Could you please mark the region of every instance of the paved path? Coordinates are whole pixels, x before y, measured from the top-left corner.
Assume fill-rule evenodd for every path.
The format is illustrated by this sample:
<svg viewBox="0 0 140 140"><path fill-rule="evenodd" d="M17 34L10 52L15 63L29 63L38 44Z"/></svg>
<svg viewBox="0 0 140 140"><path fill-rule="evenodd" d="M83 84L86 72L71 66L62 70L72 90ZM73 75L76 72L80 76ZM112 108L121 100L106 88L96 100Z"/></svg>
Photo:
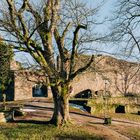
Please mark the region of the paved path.
<svg viewBox="0 0 140 140"><path fill-rule="evenodd" d="M112 125L118 126L120 125L124 127L131 126L136 127L140 129L140 123L133 122L121 120L113 120L111 126L103 125L104 120L102 119L104 118L99 118L91 115L88 113L80 111L72 111L71 110L70 115L72 119L72 120L80 126L84 127L90 132L92 132L98 135L102 136L107 140L129 140L133 138L129 138L126 134L121 133L115 129L112 129ZM52 102L43 100L43 101L40 100L39 102L38 100L36 101L29 102L25 104L24 111L27 111L28 113L27 117L26 115L26 120L38 120L45 121L50 119L52 115L53 111L53 104Z"/></svg>

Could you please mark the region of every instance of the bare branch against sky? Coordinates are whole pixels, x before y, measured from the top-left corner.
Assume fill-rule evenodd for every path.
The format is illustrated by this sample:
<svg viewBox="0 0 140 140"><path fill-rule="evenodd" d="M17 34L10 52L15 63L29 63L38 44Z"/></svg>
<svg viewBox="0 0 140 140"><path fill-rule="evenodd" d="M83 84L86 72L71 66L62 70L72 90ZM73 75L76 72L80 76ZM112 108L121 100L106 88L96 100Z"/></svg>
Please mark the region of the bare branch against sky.
<svg viewBox="0 0 140 140"><path fill-rule="evenodd" d="M113 8L114 2L113 0L100 0L96 1L92 0L88 0L87 6L88 5L90 5L91 8L100 6L102 2L102 7L101 7L99 12L96 17L96 21L95 19L91 22L96 22L97 20L97 24L98 24L96 28L92 28L91 31L96 31L93 33L97 32L97 35L104 34L105 34L109 31L108 28L109 27L108 23L100 24L98 23L104 23L102 22L106 19L108 19L109 15L110 17L112 13L111 12ZM94 40L94 43L90 44L88 42L87 46L88 45L90 49L86 49L88 50L88 53L90 53L94 51L94 53L99 53L97 52L103 51L100 53L107 53L109 54L114 53L114 48L108 49L109 48L107 44L102 44L97 41L95 42ZM22 61L23 59L23 57L25 54L27 59L28 57L30 61L34 63L31 56L27 54L22 52L17 52L15 56L18 61ZM38 10L41 10L42 6L41 8L40 1L38 0L33 0L34 5L36 6L40 5L40 7L38 7ZM8 36L8 38L5 37L7 37L7 33L2 34L4 35L5 39L9 40L14 41L13 36L11 39L11 36ZM5 8L6 4L4 1L5 0L3 0L0 2L0 6L4 8L3 9ZM31 27L35 26L32 24L32 20L28 23L30 27ZM79 51L84 52L85 52L84 47L84 45L82 50ZM81 39L86 40L87 40L86 38L82 38L82 36L81 35ZM21 1L19 0L18 2L20 6ZM45 2L45 0L40 0L43 1ZM87 38L89 36L88 34ZM36 39L38 39L37 37ZM101 47L98 47L99 46Z"/></svg>

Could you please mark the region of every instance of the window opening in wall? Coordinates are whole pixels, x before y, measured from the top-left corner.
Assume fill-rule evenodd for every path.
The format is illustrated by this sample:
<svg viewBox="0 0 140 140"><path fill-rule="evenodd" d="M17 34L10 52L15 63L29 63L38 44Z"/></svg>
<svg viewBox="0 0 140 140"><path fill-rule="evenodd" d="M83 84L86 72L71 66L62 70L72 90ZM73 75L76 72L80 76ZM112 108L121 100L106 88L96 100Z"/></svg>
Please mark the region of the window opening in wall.
<svg viewBox="0 0 140 140"><path fill-rule="evenodd" d="M125 106L121 105L120 105L116 107L115 112L116 113L125 113Z"/></svg>
<svg viewBox="0 0 140 140"><path fill-rule="evenodd" d="M47 86L40 84L35 84L32 89L33 98L34 97L48 97Z"/></svg>

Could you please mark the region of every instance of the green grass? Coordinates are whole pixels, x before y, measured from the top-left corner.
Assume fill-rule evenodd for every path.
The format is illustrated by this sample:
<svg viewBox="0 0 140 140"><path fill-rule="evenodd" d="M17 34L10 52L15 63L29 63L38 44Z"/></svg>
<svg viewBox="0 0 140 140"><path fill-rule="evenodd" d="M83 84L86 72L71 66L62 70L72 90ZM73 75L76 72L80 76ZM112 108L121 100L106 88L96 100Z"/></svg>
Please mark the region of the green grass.
<svg viewBox="0 0 140 140"><path fill-rule="evenodd" d="M139 122L140 124L140 115L127 113L122 114L124 113L113 113L109 115L113 118L120 119L122 119L130 121Z"/></svg>
<svg viewBox="0 0 140 140"><path fill-rule="evenodd" d="M111 117L113 119L118 119L130 121L139 122L140 124L140 115L133 113L135 114L127 113L106 113L106 115ZM104 113L95 113L94 115L98 117L104 117Z"/></svg>
<svg viewBox="0 0 140 140"><path fill-rule="evenodd" d="M94 135L96 134L91 134L87 132L83 128L75 126L67 127L56 128L55 126L42 124L31 124L17 123L19 124L13 123L8 123L4 124L0 124L0 140L101 140L102 138L98 136Z"/></svg>

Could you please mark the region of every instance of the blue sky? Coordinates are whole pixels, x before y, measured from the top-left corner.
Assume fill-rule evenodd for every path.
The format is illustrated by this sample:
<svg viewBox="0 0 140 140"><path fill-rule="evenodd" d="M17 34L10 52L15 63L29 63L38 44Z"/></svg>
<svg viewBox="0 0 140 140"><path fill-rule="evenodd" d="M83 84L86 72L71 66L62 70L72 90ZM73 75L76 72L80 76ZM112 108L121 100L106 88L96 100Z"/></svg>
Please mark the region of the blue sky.
<svg viewBox="0 0 140 140"><path fill-rule="evenodd" d="M104 18L106 17L106 18L110 16L111 16L113 9L115 0L86 0L88 4L92 7L96 7L96 6L101 4L102 1L104 3L100 10L100 11L98 15L98 19L99 17L100 21L103 21ZM22 61L24 61L29 58L30 61L31 59L28 55L21 53L17 53L16 55L16 59ZM108 32L108 25L106 24L104 25L98 27L100 28L97 28L98 32L105 33L103 32ZM102 46L102 49L101 47L101 44L100 47L98 47L98 45L99 44L94 44L97 45L97 49L98 48L101 48L101 49L101 50L105 51L109 50L105 47L104 46L103 44ZM32 2L37 3L39 4L39 1L37 0Z"/></svg>
<svg viewBox="0 0 140 140"><path fill-rule="evenodd" d="M115 8L115 3L116 5L117 0L86 0L88 4L92 7L94 7L95 5L95 7L103 2L103 5L100 10L98 14L98 19L99 17L100 21L103 21L105 17L107 19L109 17L113 16L114 13L113 12ZM110 46L113 44L108 43L104 44L94 43L92 44L97 47L94 48L97 48L99 51L99 53L109 54L113 53L117 53L118 49L119 50L117 45L117 48L113 46ZM109 22L105 22L104 25L100 25L96 30L100 33L105 33L109 32L109 28L111 24ZM27 61L27 59L31 61L32 62L33 62L32 58L29 55L21 53L17 53L16 56L16 60L20 61L24 62L22 61ZM35 2L39 3L39 1L37 0L36 1L32 1L34 2L37 3Z"/></svg>

